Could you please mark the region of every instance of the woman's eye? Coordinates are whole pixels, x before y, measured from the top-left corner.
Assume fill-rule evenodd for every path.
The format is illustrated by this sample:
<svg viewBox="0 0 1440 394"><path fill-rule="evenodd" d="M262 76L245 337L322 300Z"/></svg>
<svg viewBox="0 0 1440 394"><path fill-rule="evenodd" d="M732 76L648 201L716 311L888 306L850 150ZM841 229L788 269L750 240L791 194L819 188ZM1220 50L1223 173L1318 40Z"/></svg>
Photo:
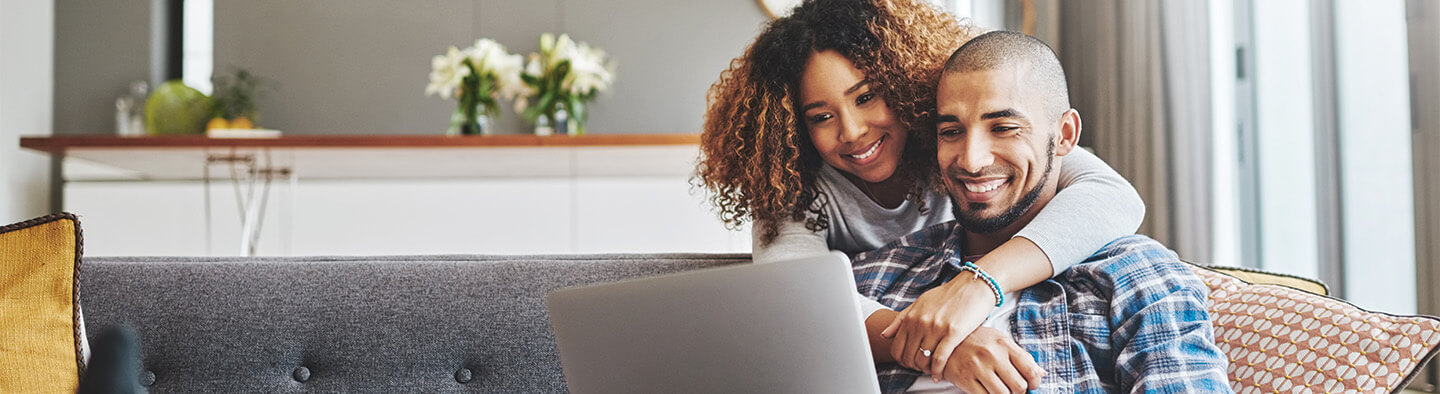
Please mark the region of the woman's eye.
<svg viewBox="0 0 1440 394"><path fill-rule="evenodd" d="M810 121L813 125L813 123L819 123L829 119L833 116L829 114L819 114L810 117Z"/></svg>
<svg viewBox="0 0 1440 394"><path fill-rule="evenodd" d="M941 136L950 136L959 135L960 133L960 129L941 129L938 134Z"/></svg>
<svg viewBox="0 0 1440 394"><path fill-rule="evenodd" d="M874 98L875 94L873 93L867 93L861 95L857 97L856 101L857 105L862 105L870 101Z"/></svg>

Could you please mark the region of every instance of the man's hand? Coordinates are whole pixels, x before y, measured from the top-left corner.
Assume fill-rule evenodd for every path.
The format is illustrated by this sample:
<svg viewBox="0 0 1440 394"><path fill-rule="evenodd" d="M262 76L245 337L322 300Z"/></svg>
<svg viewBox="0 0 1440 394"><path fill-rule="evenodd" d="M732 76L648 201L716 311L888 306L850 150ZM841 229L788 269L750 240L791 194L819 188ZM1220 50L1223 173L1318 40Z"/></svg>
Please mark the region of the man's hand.
<svg viewBox="0 0 1440 394"><path fill-rule="evenodd" d="M977 329L963 341L950 357L944 371L944 378L968 393L1019 393L1040 388L1041 379L1046 373L1033 359L1031 355L1027 353L1005 334L993 328L982 327Z"/></svg>
<svg viewBox="0 0 1440 394"><path fill-rule="evenodd" d="M913 303L897 316L881 334L893 339L890 351L896 362L905 367L921 371L942 380L949 359L954 349L983 322L996 303L993 293L985 283L962 275L945 284L925 292ZM924 350L929 350L930 354L926 355Z"/></svg>

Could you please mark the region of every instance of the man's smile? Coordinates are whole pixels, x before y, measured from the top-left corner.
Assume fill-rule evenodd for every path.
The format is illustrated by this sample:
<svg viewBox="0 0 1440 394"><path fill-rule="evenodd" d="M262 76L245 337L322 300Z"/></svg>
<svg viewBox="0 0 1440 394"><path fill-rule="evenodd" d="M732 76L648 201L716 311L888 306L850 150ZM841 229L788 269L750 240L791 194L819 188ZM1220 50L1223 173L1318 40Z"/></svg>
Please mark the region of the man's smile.
<svg viewBox="0 0 1440 394"><path fill-rule="evenodd" d="M967 178L952 178L952 182L958 183L963 189L963 198L965 202L976 203L986 203L999 196L1011 183L1011 177L1000 177Z"/></svg>

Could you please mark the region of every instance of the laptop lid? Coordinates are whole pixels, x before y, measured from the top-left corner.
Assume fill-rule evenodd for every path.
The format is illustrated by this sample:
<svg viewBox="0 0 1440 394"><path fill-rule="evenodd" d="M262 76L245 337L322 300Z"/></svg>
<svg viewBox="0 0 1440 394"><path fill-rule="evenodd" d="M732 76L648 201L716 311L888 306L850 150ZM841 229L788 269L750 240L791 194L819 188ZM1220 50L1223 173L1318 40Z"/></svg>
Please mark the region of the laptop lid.
<svg viewBox="0 0 1440 394"><path fill-rule="evenodd" d="M848 257L838 252L794 261L733 266L554 291L547 296L547 304L568 388L575 393L878 393L878 383L855 293L855 286Z"/></svg>

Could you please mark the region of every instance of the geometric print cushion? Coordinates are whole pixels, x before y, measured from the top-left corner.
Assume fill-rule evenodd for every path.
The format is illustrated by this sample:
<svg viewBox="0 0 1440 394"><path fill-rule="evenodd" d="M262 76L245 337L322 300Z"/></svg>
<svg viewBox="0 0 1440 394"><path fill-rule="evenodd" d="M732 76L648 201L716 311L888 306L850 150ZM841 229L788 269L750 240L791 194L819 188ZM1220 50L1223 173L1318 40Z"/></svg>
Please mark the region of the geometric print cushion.
<svg viewBox="0 0 1440 394"><path fill-rule="evenodd" d="M1192 264L1192 270L1210 287L1209 307L1218 347L1227 354L1230 364L1228 371L1233 389L1239 393L1307 392L1391 392L1403 387L1418 374L1419 368L1436 355L1440 339L1440 319L1428 316L1397 316L1367 311L1343 301L1282 286L1254 284Z"/></svg>

